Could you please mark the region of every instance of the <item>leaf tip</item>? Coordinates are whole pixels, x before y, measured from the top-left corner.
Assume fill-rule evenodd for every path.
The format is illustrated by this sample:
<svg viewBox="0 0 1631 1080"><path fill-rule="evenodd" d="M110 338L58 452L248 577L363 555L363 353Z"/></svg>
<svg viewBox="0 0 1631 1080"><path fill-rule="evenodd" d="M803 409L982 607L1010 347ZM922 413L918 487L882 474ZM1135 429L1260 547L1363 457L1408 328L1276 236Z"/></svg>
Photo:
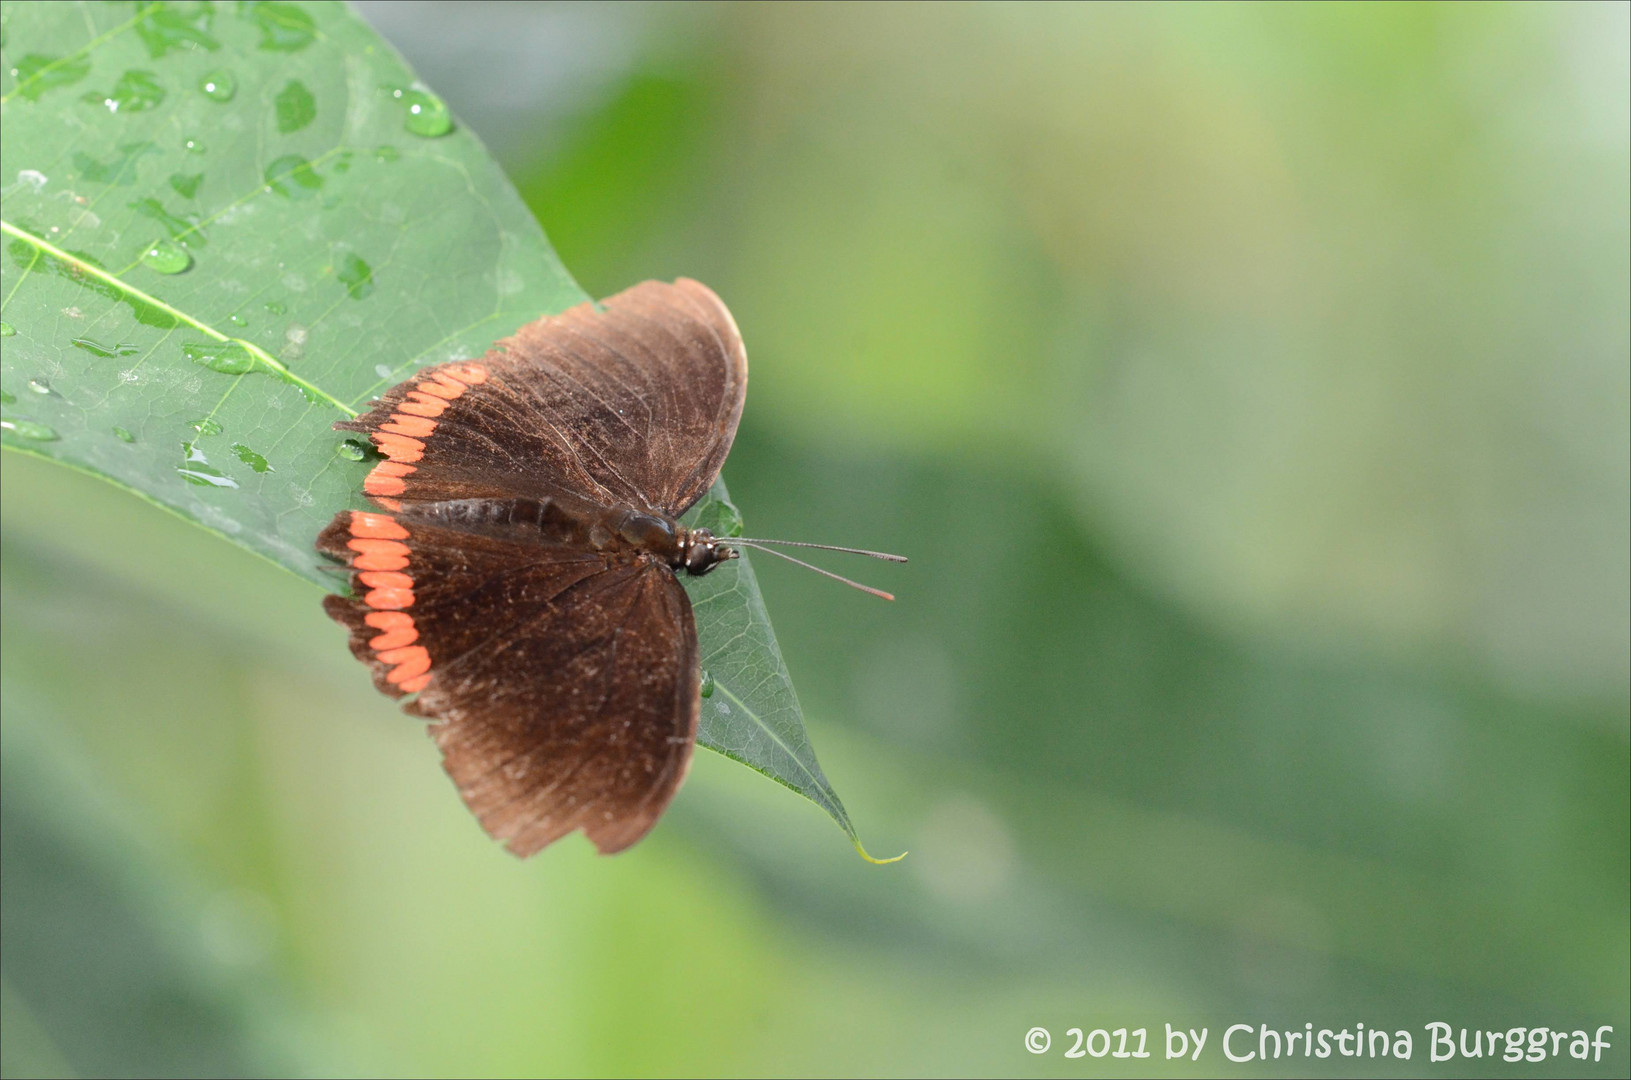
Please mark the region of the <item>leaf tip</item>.
<svg viewBox="0 0 1631 1080"><path fill-rule="evenodd" d="M868 853L858 838L852 835L852 842L858 854L867 862L874 865L886 865L896 863L904 859L910 852L905 852L893 857L880 859L872 856Z"/></svg>

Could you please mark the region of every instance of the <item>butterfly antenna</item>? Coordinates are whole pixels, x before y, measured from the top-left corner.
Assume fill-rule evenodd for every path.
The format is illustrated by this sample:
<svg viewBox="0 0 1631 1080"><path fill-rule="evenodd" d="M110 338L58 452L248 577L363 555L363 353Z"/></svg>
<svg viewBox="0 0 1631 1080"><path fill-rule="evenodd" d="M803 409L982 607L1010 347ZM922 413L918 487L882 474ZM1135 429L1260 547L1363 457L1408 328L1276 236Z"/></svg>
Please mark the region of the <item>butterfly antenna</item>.
<svg viewBox="0 0 1631 1080"><path fill-rule="evenodd" d="M895 600L894 596L887 592L864 585L771 548L760 546L759 542L744 540L737 538L729 538L725 543L732 545L747 546L784 559L872 595L891 601Z"/></svg>
<svg viewBox="0 0 1631 1080"><path fill-rule="evenodd" d="M861 555L893 562L905 563L909 560L904 556L897 555L862 549L804 542L774 539L768 539L721 537L722 542L758 545L771 544L809 548Z"/></svg>

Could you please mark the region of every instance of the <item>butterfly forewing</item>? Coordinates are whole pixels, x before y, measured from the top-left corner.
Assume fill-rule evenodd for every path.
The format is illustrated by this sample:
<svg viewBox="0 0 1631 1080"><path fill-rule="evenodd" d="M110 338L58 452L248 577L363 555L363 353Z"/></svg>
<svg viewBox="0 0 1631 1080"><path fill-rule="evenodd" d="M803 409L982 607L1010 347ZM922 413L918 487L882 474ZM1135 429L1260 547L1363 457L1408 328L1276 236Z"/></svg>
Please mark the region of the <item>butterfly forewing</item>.
<svg viewBox="0 0 1631 1080"><path fill-rule="evenodd" d="M586 541L579 523L598 509L633 508L675 517L709 488L730 448L745 394L746 358L733 321L721 302L702 285L683 280L673 285L647 282L603 302L529 324L480 359L430 368L389 391L369 413L339 427L366 432L385 456L364 484L377 509L339 513L318 541L319 550L351 567L353 597L328 597L325 608L351 630L353 652L372 667L377 687L394 696L417 694L407 710L426 717L460 793L487 830L524 856L579 828L605 853L624 849L649 831L685 776L700 708L696 634L688 598L669 565L644 551L604 550Z"/></svg>
<svg viewBox="0 0 1631 1080"><path fill-rule="evenodd" d="M587 304L525 326L475 362L458 362L426 370L389 391L369 413L335 426L369 433L386 457L364 483L367 494L393 501L562 495L601 505L626 505L678 516L713 483L731 444L745 397L747 357L728 310L705 286L684 279L673 285L647 281L603 302L604 311Z"/></svg>

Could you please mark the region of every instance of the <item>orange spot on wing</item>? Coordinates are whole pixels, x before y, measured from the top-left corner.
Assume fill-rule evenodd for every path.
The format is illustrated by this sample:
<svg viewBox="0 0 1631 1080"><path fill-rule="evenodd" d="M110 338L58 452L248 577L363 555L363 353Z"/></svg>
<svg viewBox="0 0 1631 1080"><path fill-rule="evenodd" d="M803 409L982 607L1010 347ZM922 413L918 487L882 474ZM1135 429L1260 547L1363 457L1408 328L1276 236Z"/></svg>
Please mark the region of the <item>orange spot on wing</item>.
<svg viewBox="0 0 1631 1080"><path fill-rule="evenodd" d="M391 511L399 511L402 509L400 501L394 499L379 497L375 497L375 501L380 505Z"/></svg>
<svg viewBox="0 0 1631 1080"><path fill-rule="evenodd" d="M390 630L413 625L413 617L405 612L395 611L376 611L367 613L364 620L365 624L381 630Z"/></svg>
<svg viewBox="0 0 1631 1080"><path fill-rule="evenodd" d="M381 461L371 471L382 476L405 477L417 471L417 467L403 462L393 461Z"/></svg>
<svg viewBox="0 0 1631 1080"><path fill-rule="evenodd" d="M474 363L457 364L438 370L438 376L445 377L450 375L454 378L474 386L485 382L488 377L488 372L484 366Z"/></svg>
<svg viewBox="0 0 1631 1080"><path fill-rule="evenodd" d="M404 540L409 534L405 528L389 516L357 511L353 511L349 530L354 537Z"/></svg>
<svg viewBox="0 0 1631 1080"><path fill-rule="evenodd" d="M397 407L400 411L427 417L437 417L448 408L449 402L443 398L416 390L409 392L405 400Z"/></svg>
<svg viewBox="0 0 1631 1080"><path fill-rule="evenodd" d="M363 485L365 493L371 496L389 496L402 494L406 485L400 477L378 473L377 469L368 474Z"/></svg>
<svg viewBox="0 0 1631 1080"><path fill-rule="evenodd" d="M422 438L430 436L437 426L436 420L397 413L392 416L391 422L381 425L380 430L402 435Z"/></svg>
<svg viewBox="0 0 1631 1080"><path fill-rule="evenodd" d="M417 692L423 689L429 682L432 677L428 674L421 674L421 675L405 679L398 684L403 691L411 693Z"/></svg>
<svg viewBox="0 0 1631 1080"><path fill-rule="evenodd" d="M407 545L396 540L364 538L353 538L346 543L348 549L364 554L378 554L402 557L407 558L411 552Z"/></svg>
<svg viewBox="0 0 1631 1080"><path fill-rule="evenodd" d="M410 623L406 626L393 629L372 638L369 643L372 648L379 652L396 649L409 645L416 641L419 635L417 628Z"/></svg>
<svg viewBox="0 0 1631 1080"><path fill-rule="evenodd" d="M382 662L394 665L394 669L387 677L387 681L394 684L400 684L408 680L426 673L431 665L431 659L426 649L422 646L415 645L376 654Z"/></svg>
<svg viewBox="0 0 1631 1080"><path fill-rule="evenodd" d="M355 557L352 561L352 568L361 571L395 571L405 569L409 564L409 558L402 556L375 554L368 554Z"/></svg>
<svg viewBox="0 0 1631 1080"><path fill-rule="evenodd" d="M459 397L468 389L467 385L450 378L443 377L422 382L416 384L416 389L426 394L450 400Z"/></svg>
<svg viewBox="0 0 1631 1080"><path fill-rule="evenodd" d="M358 576L359 581L364 585L370 588L389 588L412 589L414 580L407 574L394 571L376 571L361 572Z"/></svg>
<svg viewBox="0 0 1631 1080"><path fill-rule="evenodd" d="M368 606L378 609L404 609L412 606L415 597L411 590L400 588L379 588L371 591L364 597L364 601Z"/></svg>
<svg viewBox="0 0 1631 1080"><path fill-rule="evenodd" d="M372 437L375 444L387 457L396 462L416 462L423 457L424 443L417 439L382 431L374 433Z"/></svg>

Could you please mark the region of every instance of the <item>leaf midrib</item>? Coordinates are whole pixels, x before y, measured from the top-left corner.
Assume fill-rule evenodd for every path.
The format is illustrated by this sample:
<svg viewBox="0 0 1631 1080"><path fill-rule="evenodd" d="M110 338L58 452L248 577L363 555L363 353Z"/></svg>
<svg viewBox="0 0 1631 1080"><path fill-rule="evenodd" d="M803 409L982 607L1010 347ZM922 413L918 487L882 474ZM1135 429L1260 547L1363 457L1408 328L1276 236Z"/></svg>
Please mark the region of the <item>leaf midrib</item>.
<svg viewBox="0 0 1631 1080"><path fill-rule="evenodd" d="M74 268L79 272L103 282L135 300L162 311L220 342L232 344L242 348L257 361L286 381L298 386L313 396L351 417L357 416L358 412L324 389L294 373L255 344L226 334L200 319L73 255L18 226L0 219L0 231L31 245L37 250Z"/></svg>

